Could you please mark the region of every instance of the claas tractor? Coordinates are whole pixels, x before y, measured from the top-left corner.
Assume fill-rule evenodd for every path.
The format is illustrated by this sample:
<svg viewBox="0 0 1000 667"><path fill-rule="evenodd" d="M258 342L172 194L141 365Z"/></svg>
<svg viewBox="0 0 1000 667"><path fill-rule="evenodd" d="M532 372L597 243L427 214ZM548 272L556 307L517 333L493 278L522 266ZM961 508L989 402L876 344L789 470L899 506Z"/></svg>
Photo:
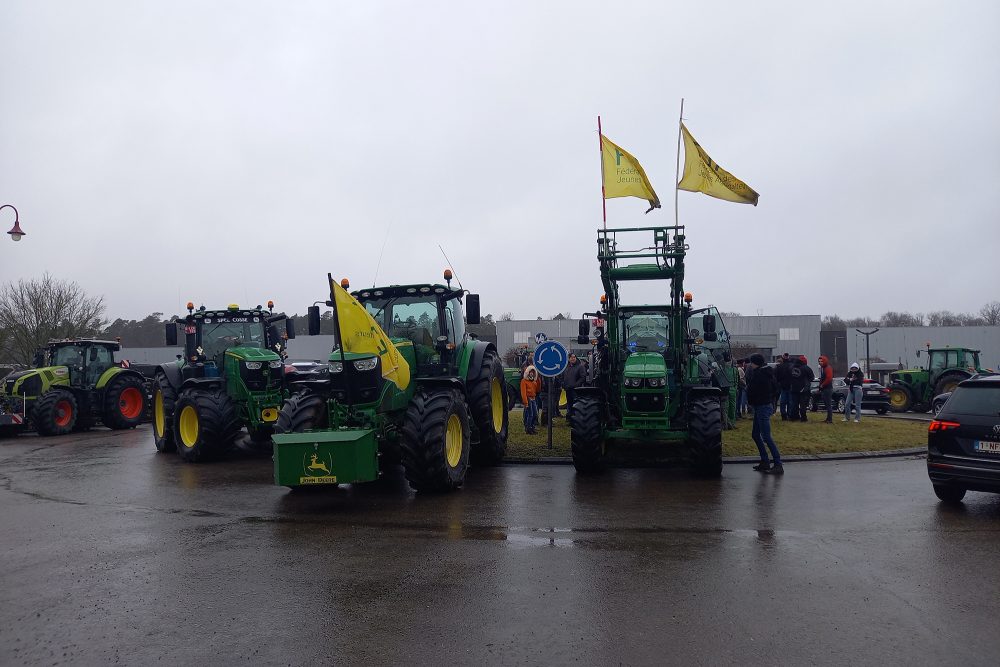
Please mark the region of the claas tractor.
<svg viewBox="0 0 1000 667"><path fill-rule="evenodd" d="M979 357L980 351L964 348L931 348L928 343L926 351L927 367L894 371L890 373L889 390L889 408L895 412L905 412L909 410L925 413L931 406L931 402L936 395L952 391L959 383L977 373L986 372L980 365ZM920 357L920 349L916 355Z"/></svg>
<svg viewBox="0 0 1000 667"><path fill-rule="evenodd" d="M683 291L685 244L684 227L645 227L599 230L598 258L604 291L599 312L585 314L604 320L606 326L590 331L590 320L580 320L579 343L593 340L593 386L578 388L571 420L572 459L578 472L591 473L602 470L609 463L650 465L686 458L701 475L718 477L722 469L723 411L730 384L725 368L731 361L729 338L716 308L692 309L692 295ZM665 303L657 305L624 305L619 284L628 281L664 281ZM620 249L625 242L637 250Z"/></svg>
<svg viewBox="0 0 1000 667"><path fill-rule="evenodd" d="M409 484L417 491L442 492L462 486L470 464L499 465L505 453L508 431L508 396L505 390L503 367L494 344L475 339L465 328L480 321L479 296L451 287L451 271L445 271L446 284L416 284L375 287L347 293L348 282L337 285L330 279L331 300L339 334L330 356L327 377L291 385L292 394L280 412L274 438L275 483L293 488L313 484L359 483L376 480L388 466L402 465ZM309 309L310 334L319 333L319 306ZM405 364L407 374L390 371Z"/></svg>
<svg viewBox="0 0 1000 667"><path fill-rule="evenodd" d="M122 348L118 341L86 339L67 339L50 342L35 353L34 368L9 374L4 380L0 394L0 432L11 435L24 428L34 428L40 435L63 435L75 430L84 430L99 422L113 430L133 428L143 421L147 405L146 380L139 372L114 364L114 353Z"/></svg>
<svg viewBox="0 0 1000 667"><path fill-rule="evenodd" d="M177 451L184 461L199 462L219 458L235 444L244 426L250 434L250 448L269 452L272 429L285 396L284 363L286 340L295 338L294 323L283 313L273 313L273 303L269 301L266 307L244 309L235 304L220 310L195 309L192 303L187 303L188 315L166 324L167 346L177 345L178 326L184 332L184 352L176 361L157 365L154 377L153 406L153 433L156 449L161 452Z"/></svg>

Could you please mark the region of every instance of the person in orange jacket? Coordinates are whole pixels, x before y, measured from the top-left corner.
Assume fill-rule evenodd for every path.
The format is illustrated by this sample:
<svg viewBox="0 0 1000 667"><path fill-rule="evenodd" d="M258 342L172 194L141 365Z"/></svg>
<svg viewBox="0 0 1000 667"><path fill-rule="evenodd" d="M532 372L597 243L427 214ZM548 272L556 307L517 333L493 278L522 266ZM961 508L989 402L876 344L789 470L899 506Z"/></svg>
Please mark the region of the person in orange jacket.
<svg viewBox="0 0 1000 667"><path fill-rule="evenodd" d="M827 416L824 423L833 423L832 417L833 405L833 372L828 359L824 354L819 357L819 385L820 399L825 402L827 411Z"/></svg>
<svg viewBox="0 0 1000 667"><path fill-rule="evenodd" d="M524 371L520 384L521 397L524 408L523 414L525 433L530 435L536 433L536 426L538 418L538 414L537 397L542 388L542 383L538 373L534 366L530 365Z"/></svg>

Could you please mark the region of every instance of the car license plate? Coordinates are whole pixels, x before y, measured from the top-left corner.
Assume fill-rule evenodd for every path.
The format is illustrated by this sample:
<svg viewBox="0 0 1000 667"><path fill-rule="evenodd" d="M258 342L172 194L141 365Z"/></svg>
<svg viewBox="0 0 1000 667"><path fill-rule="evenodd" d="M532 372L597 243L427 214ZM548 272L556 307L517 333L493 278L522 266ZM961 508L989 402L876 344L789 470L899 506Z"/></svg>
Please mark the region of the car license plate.
<svg viewBox="0 0 1000 667"><path fill-rule="evenodd" d="M878 396L879 392L876 390L870 390L865 392L866 395L871 396Z"/></svg>
<svg viewBox="0 0 1000 667"><path fill-rule="evenodd" d="M1000 442L984 441L975 441L974 445L974 449L979 452L996 454L1000 454Z"/></svg>

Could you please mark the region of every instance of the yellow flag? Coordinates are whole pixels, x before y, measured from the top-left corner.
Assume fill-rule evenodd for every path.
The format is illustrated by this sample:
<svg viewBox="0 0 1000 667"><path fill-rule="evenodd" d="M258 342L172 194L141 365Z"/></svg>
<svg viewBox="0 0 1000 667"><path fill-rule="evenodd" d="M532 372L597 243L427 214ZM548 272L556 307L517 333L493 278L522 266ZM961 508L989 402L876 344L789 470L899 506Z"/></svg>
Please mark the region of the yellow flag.
<svg viewBox="0 0 1000 667"><path fill-rule="evenodd" d="M710 196L737 203L749 203L756 206L759 198L758 193L714 162L692 136L683 123L681 126L685 149L685 162L683 176L677 187L681 190L701 192Z"/></svg>
<svg viewBox="0 0 1000 667"><path fill-rule="evenodd" d="M379 357L382 377L394 383L402 391L410 384L410 370L408 364L380 326L357 300L335 281L330 280L331 288L335 301L340 330L338 337L345 352L358 353L369 353Z"/></svg>
<svg viewBox="0 0 1000 667"><path fill-rule="evenodd" d="M629 153L612 142L602 134L601 138L602 156L602 169L604 192L605 199L632 196L647 200L650 204L650 209L646 213L660 207L659 200L639 162Z"/></svg>

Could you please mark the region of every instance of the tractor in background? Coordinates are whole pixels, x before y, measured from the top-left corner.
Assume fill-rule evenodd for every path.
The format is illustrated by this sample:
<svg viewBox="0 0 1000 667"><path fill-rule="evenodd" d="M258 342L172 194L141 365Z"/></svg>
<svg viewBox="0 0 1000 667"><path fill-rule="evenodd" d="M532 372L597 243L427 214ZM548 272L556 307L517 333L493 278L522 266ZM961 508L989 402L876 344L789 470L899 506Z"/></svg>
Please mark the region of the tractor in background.
<svg viewBox="0 0 1000 667"><path fill-rule="evenodd" d="M235 304L220 310L195 309L192 303L187 303L188 315L166 325L167 346L177 345L177 327L182 327L184 334L184 353L175 361L157 366L154 378L153 403L153 436L156 449L161 452L176 451L187 462L199 462L218 458L234 445L244 426L249 431L251 448L269 453L272 430L285 396L284 360L286 340L295 338L294 322L283 313L273 313L273 302L268 301L267 308L242 309Z"/></svg>
<svg viewBox="0 0 1000 667"><path fill-rule="evenodd" d="M68 339L51 341L35 353L34 368L8 374L0 388L0 435L13 435L25 428L33 428L41 435L63 435L75 430L85 430L99 423L115 430L133 428L143 421L147 405L146 379L135 370L118 366L114 361L114 353L121 349L121 342L93 339Z"/></svg>
<svg viewBox="0 0 1000 667"><path fill-rule="evenodd" d="M911 410L917 412L925 412L931 408L932 401L935 396L953 391L958 384L978 373L987 372L980 365L979 357L980 351L966 348L931 348L928 343L926 350L927 367L894 371L889 374L889 408L894 412L905 412ZM920 349L916 355L920 357Z"/></svg>
<svg viewBox="0 0 1000 667"><path fill-rule="evenodd" d="M338 341L330 355L327 378L296 383L279 416L274 437L275 483L293 488L306 485L368 482L378 478L386 466L402 464L409 485L417 491L442 492L462 486L470 464L497 465L504 459L508 432L508 396L502 364L494 344L475 339L465 328L480 321L479 296L451 286L451 270L444 273L446 285L426 283L367 288L349 293L366 312L363 332L350 332L338 324L338 338L378 331L375 353L344 352ZM382 373L388 351L383 345L390 344L409 367L408 383L396 383ZM319 306L309 307L309 334L319 333ZM330 276L330 307L339 302L335 290L350 288L346 279L337 287Z"/></svg>
<svg viewBox="0 0 1000 667"><path fill-rule="evenodd" d="M728 336L717 308L692 309L692 295L683 291L684 259L687 248L683 226L612 229L599 230L598 258L604 291L599 312L584 314L604 320L606 327L590 330L590 320L580 320L579 342L596 341L593 353L593 386L578 388L571 421L572 458L578 473L600 472L608 463L651 465L680 458L689 460L697 474L712 477L721 475L723 416L730 383L725 368L732 362ZM665 303L650 305L627 305L621 302L620 283L627 281L664 281Z"/></svg>

